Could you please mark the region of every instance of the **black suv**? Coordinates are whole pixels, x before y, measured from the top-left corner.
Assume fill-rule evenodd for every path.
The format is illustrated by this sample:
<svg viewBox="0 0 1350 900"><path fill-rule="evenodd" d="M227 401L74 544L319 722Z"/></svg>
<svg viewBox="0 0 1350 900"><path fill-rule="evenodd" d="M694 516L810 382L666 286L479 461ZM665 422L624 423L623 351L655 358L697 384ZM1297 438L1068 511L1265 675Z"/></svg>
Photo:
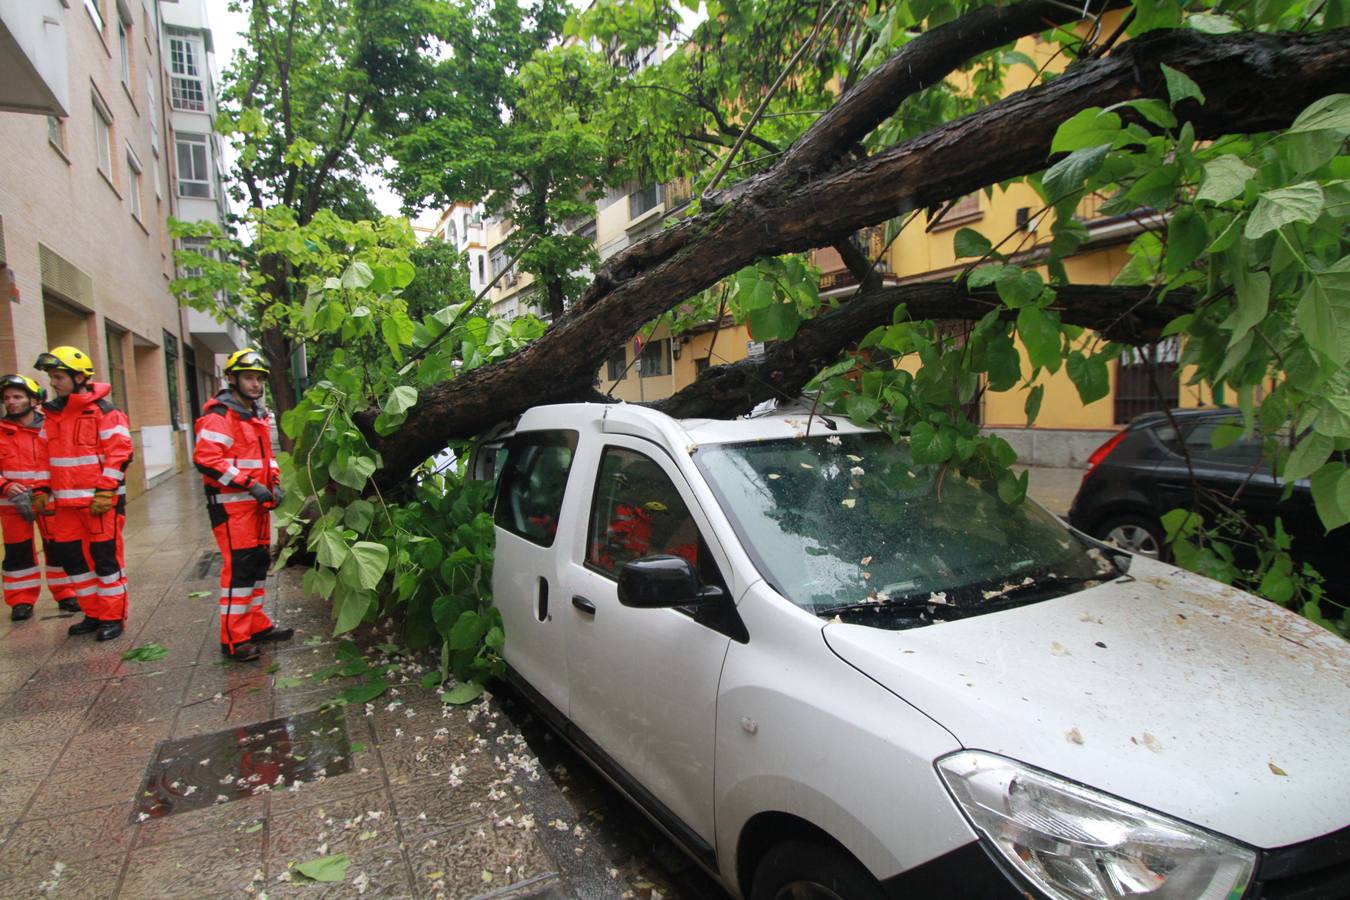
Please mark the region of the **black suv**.
<svg viewBox="0 0 1350 900"><path fill-rule="evenodd" d="M1182 410L1142 415L1096 450L1089 459L1087 472L1069 511L1069 522L1080 530L1142 555L1166 557L1161 514L1178 507L1208 509L1203 496L1211 491L1252 522L1272 530L1275 517L1280 516L1286 532L1293 537L1292 554L1296 561L1311 563L1324 577L1327 589L1334 597L1350 587L1350 553L1346 553L1347 526L1327 535L1316 513L1307 479L1296 482L1291 497L1281 502L1285 482L1273 476L1259 439L1241 439L1219 450L1210 442L1215 428L1226 423L1242 423L1237 410L1212 410Z"/></svg>

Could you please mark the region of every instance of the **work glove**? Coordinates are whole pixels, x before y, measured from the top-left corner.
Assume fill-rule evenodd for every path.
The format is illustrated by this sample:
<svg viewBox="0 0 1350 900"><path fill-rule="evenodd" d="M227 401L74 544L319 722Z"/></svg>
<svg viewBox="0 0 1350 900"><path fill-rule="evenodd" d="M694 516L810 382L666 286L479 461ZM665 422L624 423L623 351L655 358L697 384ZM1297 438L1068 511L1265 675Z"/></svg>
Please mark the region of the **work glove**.
<svg viewBox="0 0 1350 900"><path fill-rule="evenodd" d="M42 492L36 492L33 494L32 505L33 510L38 514L43 515L50 515L54 514L54 510L47 509L51 499L51 495L44 491Z"/></svg>
<svg viewBox="0 0 1350 900"><path fill-rule="evenodd" d="M278 482L272 489L274 497L275 506L280 506L283 502L285 495L284 487Z"/></svg>
<svg viewBox="0 0 1350 900"><path fill-rule="evenodd" d="M115 491L107 490L96 490L89 507L89 513L96 516L100 516L111 510L114 506L116 502L116 495Z"/></svg>
<svg viewBox="0 0 1350 900"><path fill-rule="evenodd" d="M10 496L11 501L18 512L27 522L36 522L37 514L34 510L33 502L34 496L31 490L24 490Z"/></svg>
<svg viewBox="0 0 1350 900"><path fill-rule="evenodd" d="M272 492L263 484L255 481L247 489L253 498L260 504L266 506L275 504L275 498Z"/></svg>

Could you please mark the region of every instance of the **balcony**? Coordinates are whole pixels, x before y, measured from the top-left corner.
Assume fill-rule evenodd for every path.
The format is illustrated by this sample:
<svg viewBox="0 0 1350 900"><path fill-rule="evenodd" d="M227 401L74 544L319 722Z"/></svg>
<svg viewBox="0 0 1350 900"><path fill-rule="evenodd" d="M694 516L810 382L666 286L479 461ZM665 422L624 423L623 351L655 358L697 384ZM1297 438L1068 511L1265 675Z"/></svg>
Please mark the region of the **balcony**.
<svg viewBox="0 0 1350 900"><path fill-rule="evenodd" d="M840 255L833 247L816 249L810 255L811 263L820 270L819 289L822 293L839 291L858 286L858 279L844 264ZM873 226L856 231L849 239L869 260L876 261L876 271L884 278L892 272L888 260L883 255L886 249L885 230L883 226Z"/></svg>
<svg viewBox="0 0 1350 900"><path fill-rule="evenodd" d="M66 36L64 27L66 12L60 0L0 0L0 110L60 117L69 115L69 83Z"/></svg>
<svg viewBox="0 0 1350 900"><path fill-rule="evenodd" d="M239 326L232 322L219 322L211 314L189 307L186 312L186 324L191 335L216 354L228 354L247 345L247 337Z"/></svg>

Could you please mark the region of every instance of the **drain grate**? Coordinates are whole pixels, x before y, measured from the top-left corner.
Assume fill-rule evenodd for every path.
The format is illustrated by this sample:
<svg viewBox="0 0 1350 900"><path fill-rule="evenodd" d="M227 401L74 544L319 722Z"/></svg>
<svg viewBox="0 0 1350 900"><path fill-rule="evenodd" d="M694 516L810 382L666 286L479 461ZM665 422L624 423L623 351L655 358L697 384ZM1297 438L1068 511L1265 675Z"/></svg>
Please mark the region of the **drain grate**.
<svg viewBox="0 0 1350 900"><path fill-rule="evenodd" d="M279 791L297 782L344 774L351 771L351 751L341 708L311 711L195 737L161 742L139 791L131 819L138 822L140 814L161 817L249 797L266 788Z"/></svg>

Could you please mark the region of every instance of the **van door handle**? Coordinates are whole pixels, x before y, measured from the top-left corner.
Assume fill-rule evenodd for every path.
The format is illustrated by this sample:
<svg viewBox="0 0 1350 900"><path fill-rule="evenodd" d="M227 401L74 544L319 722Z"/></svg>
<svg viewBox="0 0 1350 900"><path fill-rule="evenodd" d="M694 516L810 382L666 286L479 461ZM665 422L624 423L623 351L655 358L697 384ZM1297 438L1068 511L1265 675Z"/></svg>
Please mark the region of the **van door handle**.
<svg viewBox="0 0 1350 900"><path fill-rule="evenodd" d="M590 616L594 616L596 611L594 603L586 598L575 594L572 598L572 605L577 609L583 613Z"/></svg>

